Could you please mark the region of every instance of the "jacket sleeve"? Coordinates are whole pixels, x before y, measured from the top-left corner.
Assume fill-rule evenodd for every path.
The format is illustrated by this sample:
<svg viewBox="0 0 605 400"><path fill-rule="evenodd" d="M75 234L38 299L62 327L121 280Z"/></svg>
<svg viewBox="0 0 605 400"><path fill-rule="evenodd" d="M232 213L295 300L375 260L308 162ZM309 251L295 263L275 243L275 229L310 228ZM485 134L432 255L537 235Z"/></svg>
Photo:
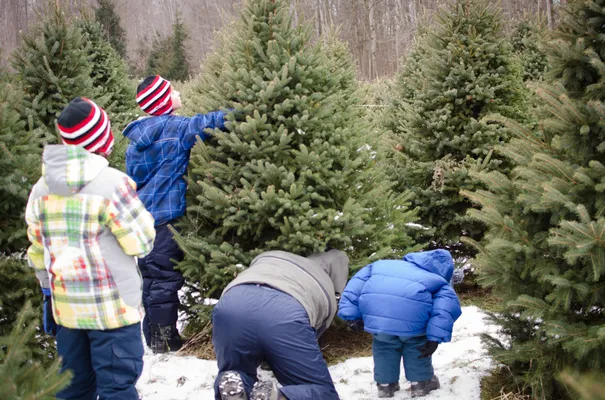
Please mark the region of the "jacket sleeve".
<svg viewBox="0 0 605 400"><path fill-rule="evenodd" d="M366 282L371 277L371 263L356 273L353 278L349 281L344 290L339 303L339 309L338 316L345 320L358 320L363 319L359 308L358 301Z"/></svg>
<svg viewBox="0 0 605 400"><path fill-rule="evenodd" d="M108 207L107 218L107 225L118 241L126 255L144 257L152 250L155 237L154 219L150 213L145 209L136 192L136 185L130 178L124 177L113 194Z"/></svg>
<svg viewBox="0 0 605 400"><path fill-rule="evenodd" d="M461 316L461 307L457 296L453 288L449 285L445 283L437 292L433 294L433 305L430 318L427 327L427 340L434 341L439 343L450 342L452 334L454 322Z"/></svg>
<svg viewBox="0 0 605 400"><path fill-rule="evenodd" d="M40 285L44 289L50 289L50 282L48 273L46 269L44 258L44 252L42 232L42 225L40 220L38 211L39 203L33 200L34 191L33 190L26 207L26 211L25 215L27 226L27 235L31 244L27 251L27 257L29 266L33 268Z"/></svg>
<svg viewBox="0 0 605 400"><path fill-rule="evenodd" d="M217 128L223 130L224 128L224 118L226 113L222 111L216 111L205 114L198 114L190 118L188 126L183 138L183 144L186 150L192 149L196 142L196 137L200 137L202 141L206 141L211 136L204 132L205 129L213 129Z"/></svg>

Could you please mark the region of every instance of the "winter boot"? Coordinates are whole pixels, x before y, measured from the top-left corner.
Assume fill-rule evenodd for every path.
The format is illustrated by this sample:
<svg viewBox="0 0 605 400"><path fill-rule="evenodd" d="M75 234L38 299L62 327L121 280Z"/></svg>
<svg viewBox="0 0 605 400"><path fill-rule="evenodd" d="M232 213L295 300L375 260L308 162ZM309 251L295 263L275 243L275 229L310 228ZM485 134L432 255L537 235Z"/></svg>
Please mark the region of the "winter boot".
<svg viewBox="0 0 605 400"><path fill-rule="evenodd" d="M244 384L240 374L234 371L227 371L222 374L218 386L221 400L247 400L247 398L244 387Z"/></svg>
<svg viewBox="0 0 605 400"><path fill-rule="evenodd" d="M378 397L381 398L393 398L395 393L395 392L400 390L400 386L398 382L394 382L396 383L385 384L381 384L377 383L378 393Z"/></svg>
<svg viewBox="0 0 605 400"><path fill-rule="evenodd" d="M258 380L254 385L250 396L250 400L285 400L286 398L280 393L275 384L271 381L266 381Z"/></svg>
<svg viewBox="0 0 605 400"><path fill-rule="evenodd" d="M424 396L428 394L432 391L440 388L440 383L438 377L434 375L431 380L416 382L412 382L411 387L411 393L412 397L420 397Z"/></svg>
<svg viewBox="0 0 605 400"><path fill-rule="evenodd" d="M151 350L156 354L166 353L170 351L178 351L182 346L182 340L175 326L163 326L152 324L151 329Z"/></svg>

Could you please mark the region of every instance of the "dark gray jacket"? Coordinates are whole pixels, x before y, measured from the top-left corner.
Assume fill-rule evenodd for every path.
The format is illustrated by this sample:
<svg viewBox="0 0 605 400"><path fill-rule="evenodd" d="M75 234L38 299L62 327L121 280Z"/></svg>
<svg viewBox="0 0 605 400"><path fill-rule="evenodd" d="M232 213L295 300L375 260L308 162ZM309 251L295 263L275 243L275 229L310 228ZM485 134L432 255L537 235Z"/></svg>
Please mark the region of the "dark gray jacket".
<svg viewBox="0 0 605 400"><path fill-rule="evenodd" d="M311 325L317 332L319 337L329 327L337 311L336 294L342 293L347 282L349 269L349 259L344 251L336 250L331 250L324 253L317 253L308 257L304 257L284 251L270 251L262 253L254 259L249 267L235 278L224 290L223 294L235 286L250 283L263 284L273 287L290 295L300 302L305 309L309 317Z"/></svg>

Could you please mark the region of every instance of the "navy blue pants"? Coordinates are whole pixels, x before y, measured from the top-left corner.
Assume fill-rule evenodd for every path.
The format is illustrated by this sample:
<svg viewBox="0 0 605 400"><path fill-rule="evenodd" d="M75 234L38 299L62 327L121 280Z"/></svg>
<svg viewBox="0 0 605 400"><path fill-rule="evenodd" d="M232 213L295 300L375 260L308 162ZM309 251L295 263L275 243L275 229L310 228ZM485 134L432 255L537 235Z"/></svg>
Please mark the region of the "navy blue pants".
<svg viewBox="0 0 605 400"><path fill-rule="evenodd" d="M143 278L143 304L145 311L145 317L142 323L142 328L147 345L150 346L151 324L163 326L176 326L179 304L178 292L183 285L184 281L182 273L174 269L175 263L171 260L181 261L184 256L182 251L174 240L168 225L177 221L156 226L156 236L153 249L150 254L137 261Z"/></svg>
<svg viewBox="0 0 605 400"><path fill-rule="evenodd" d="M311 327L307 313L300 303L291 296L272 288L256 285L238 285L223 295L213 311L213 340L219 371L215 385L215 399L219 400L218 383L223 372L228 371L237 371L242 376L248 395L257 379L257 369L263 359L267 361L278 381L284 387L279 390L290 400L304 399L329 400L339 398L318 344L315 330Z"/></svg>
<svg viewBox="0 0 605 400"><path fill-rule="evenodd" d="M139 323L125 327L111 330L87 330L59 327L56 338L58 352L62 359L62 371L71 370L73 374L71 384L57 395L58 399L97 400L113 399L118 400L138 400L139 398L135 385L142 372L144 351L140 331Z"/></svg>
<svg viewBox="0 0 605 400"><path fill-rule="evenodd" d="M427 336L405 337L401 337L384 334L373 334L374 377L376 382L382 384L394 383L399 381L401 361L402 357L406 379L411 382L416 382L430 380L434 374L431 357L419 359L420 352L416 347L423 346L427 341Z"/></svg>

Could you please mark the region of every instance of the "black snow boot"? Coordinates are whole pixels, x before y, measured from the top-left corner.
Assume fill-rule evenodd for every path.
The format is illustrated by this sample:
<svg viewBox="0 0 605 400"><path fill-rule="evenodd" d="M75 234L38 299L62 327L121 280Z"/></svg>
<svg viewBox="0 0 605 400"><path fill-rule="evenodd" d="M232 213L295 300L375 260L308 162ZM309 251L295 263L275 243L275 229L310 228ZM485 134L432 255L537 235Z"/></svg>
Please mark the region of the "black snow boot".
<svg viewBox="0 0 605 400"><path fill-rule="evenodd" d="M244 384L240 374L234 371L227 371L222 374L218 386L221 400L247 400L247 398L244 387Z"/></svg>
<svg viewBox="0 0 605 400"><path fill-rule="evenodd" d="M411 393L412 397L420 397L424 396L428 394L432 391L440 388L440 383L438 377L434 375L431 379L432 380L416 382L412 382L411 387Z"/></svg>
<svg viewBox="0 0 605 400"><path fill-rule="evenodd" d="M166 353L170 351L177 352L182 346L182 340L175 326L161 326L152 324L151 329L151 348L154 354Z"/></svg>
<svg viewBox="0 0 605 400"><path fill-rule="evenodd" d="M259 380L254 384L253 389L250 396L250 400L285 400L286 398L279 391L275 383L271 381L267 381Z"/></svg>
<svg viewBox="0 0 605 400"><path fill-rule="evenodd" d="M400 386L398 382L394 382L396 383L385 384L381 384L377 383L378 393L378 397L381 398L393 398L395 394L395 392L400 390Z"/></svg>

